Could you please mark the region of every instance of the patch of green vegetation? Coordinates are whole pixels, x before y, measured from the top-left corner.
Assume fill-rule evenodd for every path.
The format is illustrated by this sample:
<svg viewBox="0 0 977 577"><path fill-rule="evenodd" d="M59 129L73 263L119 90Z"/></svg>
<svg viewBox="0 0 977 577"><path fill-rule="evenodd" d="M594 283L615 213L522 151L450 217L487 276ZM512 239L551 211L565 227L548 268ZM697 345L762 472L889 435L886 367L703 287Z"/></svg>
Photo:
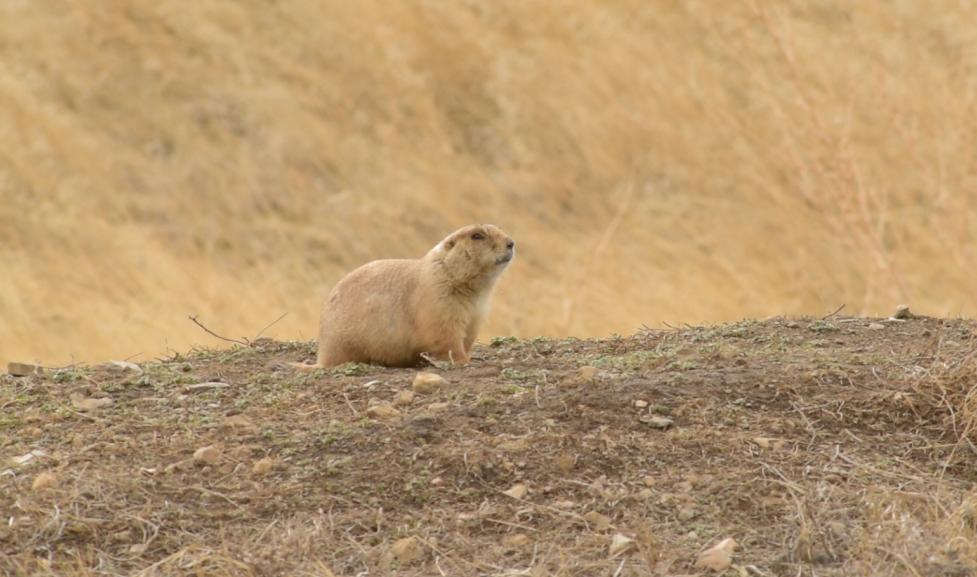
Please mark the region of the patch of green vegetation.
<svg viewBox="0 0 977 577"><path fill-rule="evenodd" d="M525 370L523 370L511 367L505 367L500 374L500 378L509 381L525 382L528 381L541 381L545 378L546 370L537 368Z"/></svg>
<svg viewBox="0 0 977 577"><path fill-rule="evenodd" d="M662 358L667 358L670 354L657 350L638 350L622 355L613 356L609 355L593 355L584 358L583 365L590 365L600 369L620 371L634 371L639 369L647 364L660 362Z"/></svg>
<svg viewBox="0 0 977 577"><path fill-rule="evenodd" d="M326 475L336 475L342 472L342 471L354 458L350 456L346 456L342 457L337 457L326 462L324 471Z"/></svg>
<svg viewBox="0 0 977 577"><path fill-rule="evenodd" d="M511 345L518 343L518 339L513 336L506 336L502 337L498 336L494 337L490 340L489 346L495 348Z"/></svg>
<svg viewBox="0 0 977 577"><path fill-rule="evenodd" d="M346 424L337 420L332 420L327 425L320 433L322 435L319 439L319 443L328 446L343 440L353 435L355 431Z"/></svg>
<svg viewBox="0 0 977 577"><path fill-rule="evenodd" d="M335 376L360 376L368 373L375 368L368 364L353 362L349 362L335 367L330 370L330 373Z"/></svg>
<svg viewBox="0 0 977 577"><path fill-rule="evenodd" d="M224 364L241 357L254 352L253 348L241 346L237 346L216 359L219 364Z"/></svg>
<svg viewBox="0 0 977 577"><path fill-rule="evenodd" d="M682 371L695 369L699 366L691 359L681 359L673 362L669 365L669 368L675 370L682 370Z"/></svg>
<svg viewBox="0 0 977 577"><path fill-rule="evenodd" d="M5 413L0 415L0 430L11 429L17 428L21 423L19 418L16 414L12 413L9 414Z"/></svg>
<svg viewBox="0 0 977 577"><path fill-rule="evenodd" d="M73 382L86 376L88 371L82 367L65 367L67 368L58 369L53 372L51 378L53 382L61 384Z"/></svg>
<svg viewBox="0 0 977 577"><path fill-rule="evenodd" d="M826 320L816 320L809 325L807 329L817 333L836 332L840 329L834 324Z"/></svg>

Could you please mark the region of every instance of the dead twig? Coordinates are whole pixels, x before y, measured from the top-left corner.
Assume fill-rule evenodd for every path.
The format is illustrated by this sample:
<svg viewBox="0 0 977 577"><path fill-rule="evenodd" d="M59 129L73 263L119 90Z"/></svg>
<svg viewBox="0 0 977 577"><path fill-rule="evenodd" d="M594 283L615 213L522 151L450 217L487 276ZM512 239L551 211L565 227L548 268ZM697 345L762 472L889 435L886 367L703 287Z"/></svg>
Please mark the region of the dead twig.
<svg viewBox="0 0 977 577"><path fill-rule="evenodd" d="M832 312L827 315L823 316L821 320L826 320L836 315L844 309L846 305L842 304Z"/></svg>
<svg viewBox="0 0 977 577"><path fill-rule="evenodd" d="M264 332L279 322L289 314L287 310L286 312L282 313L279 317L264 327L256 334L252 341L258 340Z"/></svg>
<svg viewBox="0 0 977 577"><path fill-rule="evenodd" d="M207 333L217 338L225 341L239 344L243 346L250 347L251 345L250 341L244 341L228 338L220 335L211 330L200 322L198 320L196 315L188 315L190 320Z"/></svg>

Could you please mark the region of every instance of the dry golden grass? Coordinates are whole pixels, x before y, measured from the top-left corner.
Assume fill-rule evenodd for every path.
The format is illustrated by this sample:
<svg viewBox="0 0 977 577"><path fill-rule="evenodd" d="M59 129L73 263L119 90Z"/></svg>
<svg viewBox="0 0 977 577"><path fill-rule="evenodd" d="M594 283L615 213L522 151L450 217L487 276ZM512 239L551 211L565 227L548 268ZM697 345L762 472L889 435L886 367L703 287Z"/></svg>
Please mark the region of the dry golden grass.
<svg viewBox="0 0 977 577"><path fill-rule="evenodd" d="M488 334L584 335L629 332L642 324L823 312L845 302L849 313L884 313L901 300L930 315L975 314L977 301L972 265L977 255L977 133L974 128L977 4L950 2L616 2L361 2L109 1L35 0L0 3L0 358L54 363L159 352L212 341L185 318L194 312L220 333L251 336L285 311L291 313L269 331L270 336L311 338L321 296L343 273L371 258L419 255L446 232L472 220L499 223L519 240L520 257L501 284Z"/></svg>

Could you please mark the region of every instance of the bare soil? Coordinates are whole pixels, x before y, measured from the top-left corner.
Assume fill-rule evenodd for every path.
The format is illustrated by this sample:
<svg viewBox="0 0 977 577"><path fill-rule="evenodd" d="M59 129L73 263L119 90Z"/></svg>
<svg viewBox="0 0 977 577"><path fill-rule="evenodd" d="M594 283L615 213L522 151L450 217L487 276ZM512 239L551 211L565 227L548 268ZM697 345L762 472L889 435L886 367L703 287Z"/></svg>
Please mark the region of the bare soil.
<svg viewBox="0 0 977 577"><path fill-rule="evenodd" d="M977 471L973 427L977 323L924 317L904 320L837 317L785 319L642 332L631 337L600 340L497 339L477 349L469 367L401 370L357 365L299 375L283 363L311 359L314 344L263 340L228 350L203 350L133 367L102 365L47 370L43 376L0 377L0 573L7 575L601 575L612 576L718 574L694 565L699 552L727 537L738 543L726 575L973 575L977 566ZM441 373L448 384L384 415L371 408L409 389L419 370ZM616 534L634 541L614 556L609 549Z"/></svg>

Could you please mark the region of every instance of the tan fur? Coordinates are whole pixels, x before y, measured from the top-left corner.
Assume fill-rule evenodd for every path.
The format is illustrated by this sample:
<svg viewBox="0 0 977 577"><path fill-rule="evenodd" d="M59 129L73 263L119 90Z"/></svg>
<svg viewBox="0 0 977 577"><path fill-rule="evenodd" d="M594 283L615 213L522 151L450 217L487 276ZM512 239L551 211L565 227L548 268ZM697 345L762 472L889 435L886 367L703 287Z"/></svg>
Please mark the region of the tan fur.
<svg viewBox="0 0 977 577"><path fill-rule="evenodd" d="M472 344L487 313L492 289L514 254L514 242L504 231L494 225L472 225L457 230L443 240L420 259L386 260L373 261L351 272L333 288L324 305L320 321L318 358L316 364L294 365L305 370L331 367L352 361L398 367L418 365L424 352L437 359L463 364L469 362ZM472 239L475 234L483 235L483 240Z"/></svg>

